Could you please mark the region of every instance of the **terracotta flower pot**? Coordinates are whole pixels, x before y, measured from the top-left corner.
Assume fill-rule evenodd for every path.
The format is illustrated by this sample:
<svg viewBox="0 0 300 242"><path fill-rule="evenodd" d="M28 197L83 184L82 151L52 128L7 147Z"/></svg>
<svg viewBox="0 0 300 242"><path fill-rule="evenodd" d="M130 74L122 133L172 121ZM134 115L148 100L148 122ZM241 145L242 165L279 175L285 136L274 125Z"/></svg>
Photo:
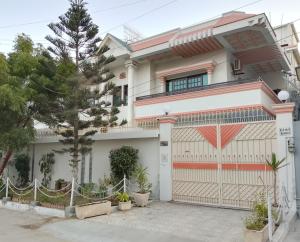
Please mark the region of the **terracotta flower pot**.
<svg viewBox="0 0 300 242"><path fill-rule="evenodd" d="M142 207L144 207L148 205L148 202L150 194L149 192L147 193L133 193L134 200L137 206Z"/></svg>
<svg viewBox="0 0 300 242"><path fill-rule="evenodd" d="M131 201L127 201L129 202L119 202L118 207L119 210L123 211L130 210L132 206L131 205Z"/></svg>

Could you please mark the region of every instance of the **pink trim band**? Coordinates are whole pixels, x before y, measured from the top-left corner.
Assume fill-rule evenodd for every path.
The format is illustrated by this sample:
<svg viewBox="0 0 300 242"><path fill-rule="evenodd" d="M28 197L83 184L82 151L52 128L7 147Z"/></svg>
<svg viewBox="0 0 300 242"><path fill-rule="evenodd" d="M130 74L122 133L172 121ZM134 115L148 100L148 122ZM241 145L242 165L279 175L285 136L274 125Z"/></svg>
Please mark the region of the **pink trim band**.
<svg viewBox="0 0 300 242"><path fill-rule="evenodd" d="M230 170L249 171L269 171L273 170L267 165L262 163L224 163L220 164L222 169L225 170ZM173 162L173 168L176 169L200 169L217 170L218 168L218 163L216 162L179 162L175 161L177 162Z"/></svg>
<svg viewBox="0 0 300 242"><path fill-rule="evenodd" d="M169 69L162 71L156 72L156 74L157 78L161 80L165 80L167 77L178 74L181 74L198 70L205 70L208 72L212 73L214 69L214 64L212 63L201 63L193 65L192 65L175 68Z"/></svg>
<svg viewBox="0 0 300 242"><path fill-rule="evenodd" d="M182 115L200 114L204 114L221 112L238 110L244 110L254 108L261 108L266 112L270 114L271 116L275 116L275 113L268 109L262 105L258 104L254 105L241 106L225 108L214 109L210 109L201 111L187 112L172 113L171 115L176 117ZM154 115L152 116L147 116L136 118L135 120L139 121L142 120L147 120L162 117L164 116L158 115Z"/></svg>
<svg viewBox="0 0 300 242"><path fill-rule="evenodd" d="M276 104L272 106L275 114L286 113L293 113L295 107L295 103L283 103L279 104Z"/></svg>
<svg viewBox="0 0 300 242"><path fill-rule="evenodd" d="M141 106L167 102L175 101L179 100L190 99L209 96L219 95L229 93L239 92L260 89L266 93L274 102L275 103L279 103L280 101L274 92L269 88L265 82L260 81L258 82L254 82L250 83L240 84L230 86L226 86L203 90L191 92L183 93L175 95L158 97L141 100L135 101L135 106Z"/></svg>

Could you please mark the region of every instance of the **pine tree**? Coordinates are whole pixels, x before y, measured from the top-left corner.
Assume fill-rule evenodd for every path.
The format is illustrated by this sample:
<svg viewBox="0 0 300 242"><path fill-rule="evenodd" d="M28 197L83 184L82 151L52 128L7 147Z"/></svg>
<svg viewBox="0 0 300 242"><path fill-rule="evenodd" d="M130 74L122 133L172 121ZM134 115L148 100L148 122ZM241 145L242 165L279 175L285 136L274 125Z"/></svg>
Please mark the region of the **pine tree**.
<svg viewBox="0 0 300 242"><path fill-rule="evenodd" d="M78 177L78 165L80 161L80 156L91 151L91 147L93 142L92 136L97 132L95 127L117 126L117 115L119 111L116 107L112 107L110 103L103 101L106 95L113 95L116 91L115 87L111 80L114 76L107 65L111 63L116 59L112 56L107 54L109 50L108 46L99 47L101 39L98 35L98 26L93 23L91 17L87 11L86 4L83 0L70 0L70 6L66 13L59 17L59 22L49 24L49 28L53 31L56 37L46 36L46 39L53 45L47 49L58 57L59 65L58 75L62 82L60 91L65 94L60 98L60 107L53 113L58 123L58 134L64 137L59 141L66 147L56 152L69 153L71 158L70 164L74 178ZM123 120L120 125L127 123ZM93 88L95 85L102 88Z"/></svg>

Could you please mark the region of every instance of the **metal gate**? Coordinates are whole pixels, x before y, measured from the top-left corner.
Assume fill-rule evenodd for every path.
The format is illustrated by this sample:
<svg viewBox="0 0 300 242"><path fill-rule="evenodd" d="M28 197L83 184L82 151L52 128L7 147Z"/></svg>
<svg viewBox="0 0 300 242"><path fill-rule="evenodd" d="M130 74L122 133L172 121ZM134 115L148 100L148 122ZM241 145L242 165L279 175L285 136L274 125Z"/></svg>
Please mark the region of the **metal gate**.
<svg viewBox="0 0 300 242"><path fill-rule="evenodd" d="M249 208L254 200L260 192L272 191L273 175L266 163L266 159L271 159L271 154L275 151L276 143L276 130L274 121L260 121L255 122L227 124L207 125L183 127L175 127L172 131L172 149L173 171L173 200L178 201L203 204L232 207Z"/></svg>

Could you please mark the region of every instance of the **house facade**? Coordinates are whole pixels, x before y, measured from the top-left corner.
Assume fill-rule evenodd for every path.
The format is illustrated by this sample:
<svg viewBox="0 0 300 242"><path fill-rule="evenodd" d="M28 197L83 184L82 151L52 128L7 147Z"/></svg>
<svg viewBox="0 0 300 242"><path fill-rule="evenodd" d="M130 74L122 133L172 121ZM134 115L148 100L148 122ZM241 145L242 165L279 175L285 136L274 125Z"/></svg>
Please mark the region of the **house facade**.
<svg viewBox="0 0 300 242"><path fill-rule="evenodd" d="M280 90L298 91L299 83L292 78L296 66L300 65L300 58L297 46L299 40L293 24L273 28L265 14L247 14L243 12L228 12L218 18L184 28L179 28L128 44L109 33L101 43L110 47L109 53L116 57L116 61L110 64L111 71L116 75L113 80L119 91L113 96L106 96L107 101L120 108L119 120L125 119L129 122L126 127L101 130L94 137L93 151L82 159L79 177L82 182L96 182L110 173L108 154L111 149L126 145L131 145L139 149L141 163L148 168L153 188L153 196L165 200L173 200L234 207L249 207L257 191L271 190L273 179L270 169L265 165L265 159L270 159L272 152L277 152L278 142L278 128L276 114L284 112L293 112L292 106L287 109L273 108L281 103L277 96ZM32 177L40 177L38 162L42 155L59 146L58 137L48 130L39 130L39 136L29 151L32 156ZM71 179L71 174L68 165L69 156L57 154L52 181L60 178ZM283 73L291 73L288 77Z"/></svg>

